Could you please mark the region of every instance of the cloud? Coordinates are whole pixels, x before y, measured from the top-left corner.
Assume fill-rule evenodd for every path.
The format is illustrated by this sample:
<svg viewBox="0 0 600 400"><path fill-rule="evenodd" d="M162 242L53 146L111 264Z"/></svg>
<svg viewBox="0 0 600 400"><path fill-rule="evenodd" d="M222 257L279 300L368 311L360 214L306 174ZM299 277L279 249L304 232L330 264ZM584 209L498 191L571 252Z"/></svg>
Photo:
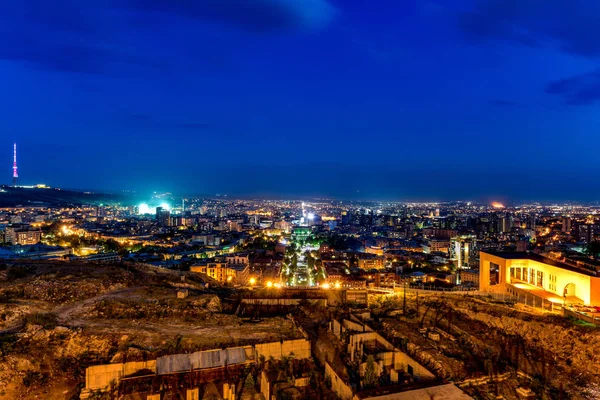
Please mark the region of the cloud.
<svg viewBox="0 0 600 400"><path fill-rule="evenodd" d="M536 47L548 46L570 54L592 58L600 58L600 25L597 20L600 13L600 2L587 0L550 1L544 0L476 0L474 9L459 14L459 25L468 38L476 41L489 40L505 40Z"/></svg>
<svg viewBox="0 0 600 400"><path fill-rule="evenodd" d="M124 71L123 66L149 66L153 68L159 67L159 63L148 57L124 49L123 43L119 41L118 18L109 19L117 14L113 8L101 6L93 0L83 3L67 0L54 0L50 2L39 0L30 0L22 2L1 2L0 7L0 60L6 60L22 62L46 70L73 73L120 75Z"/></svg>
<svg viewBox="0 0 600 400"><path fill-rule="evenodd" d="M573 105L589 105L600 101L600 70L550 82L545 89L546 93L559 96L563 99L566 104Z"/></svg>
<svg viewBox="0 0 600 400"><path fill-rule="evenodd" d="M246 31L259 32L317 29L324 27L330 22L335 13L334 7L326 0L203 0L199 1L183 0L131 0L133 5L137 8L152 12L167 12L191 18L212 21L218 21L228 23Z"/></svg>
<svg viewBox="0 0 600 400"><path fill-rule="evenodd" d="M173 19L168 19L165 13L178 18L185 17L196 20L225 22L246 31L263 32L319 29L327 25L336 11L326 0L88 0L83 2L72 0L0 1L0 60L17 61L46 70L70 73L99 74L116 76L131 75L127 71L133 69L136 76L140 74L140 67L151 74L157 70L164 73L169 57L148 52L146 44L153 39L157 26L169 26ZM142 23L153 22L152 29ZM194 48L195 43L187 45L187 49ZM212 60L217 57L207 57Z"/></svg>

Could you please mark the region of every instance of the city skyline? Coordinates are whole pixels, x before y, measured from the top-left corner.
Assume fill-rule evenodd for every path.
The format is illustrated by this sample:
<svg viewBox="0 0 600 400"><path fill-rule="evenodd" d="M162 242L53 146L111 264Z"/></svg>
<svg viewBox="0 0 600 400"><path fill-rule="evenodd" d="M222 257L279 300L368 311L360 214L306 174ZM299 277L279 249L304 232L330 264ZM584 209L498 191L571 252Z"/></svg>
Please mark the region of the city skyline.
<svg viewBox="0 0 600 400"><path fill-rule="evenodd" d="M283 1L261 0L250 6L236 0L190 4L161 1L92 2L77 6L61 0L50 7L38 0L1 6L0 20L6 39L0 43L0 68L7 84L2 104L5 116L0 124L7 184L13 142L19 143L19 181L24 184L45 183L54 186L108 191L133 190L271 197L319 196L348 199L430 199L598 200L600 168L586 154L598 145L596 111L600 97L596 63L600 53L593 39L599 32L593 18L599 6L581 1L536 7L536 2L471 1L385 2L370 8L338 0Z"/></svg>
<svg viewBox="0 0 600 400"><path fill-rule="evenodd" d="M523 0L146 0L25 0L0 2L0 72L2 79L0 133L0 399L279 400L353 400L600 399L600 165L596 161L600 124L600 2Z"/></svg>
<svg viewBox="0 0 600 400"><path fill-rule="evenodd" d="M564 198L541 198L537 197L525 198L512 197L504 194L493 196L482 194L466 197L445 197L435 194L428 197L419 195L402 197L385 195L377 197L360 196L359 190L355 196L313 195L304 193L288 194L282 191L268 194L237 193L232 195L228 193L211 193L196 191L188 188L174 193L174 197L183 197L237 199L242 200L253 199L276 200L288 200L292 201L311 200L343 201L358 202L363 201L367 202L428 203L472 202L478 204L492 206L496 204L502 204L508 206L516 206L533 203L546 204L594 204L599 202L594 198L590 199ZM171 193L167 191L157 191L150 188L144 188L140 190L122 189L110 189L94 187L80 186L76 187L62 187L69 191L88 193L93 192L100 194L125 194L130 198L129 202L137 203L136 198L148 198L157 193ZM16 142L13 146L12 187L47 189L53 187L32 178L25 185L17 184L18 176L16 162Z"/></svg>

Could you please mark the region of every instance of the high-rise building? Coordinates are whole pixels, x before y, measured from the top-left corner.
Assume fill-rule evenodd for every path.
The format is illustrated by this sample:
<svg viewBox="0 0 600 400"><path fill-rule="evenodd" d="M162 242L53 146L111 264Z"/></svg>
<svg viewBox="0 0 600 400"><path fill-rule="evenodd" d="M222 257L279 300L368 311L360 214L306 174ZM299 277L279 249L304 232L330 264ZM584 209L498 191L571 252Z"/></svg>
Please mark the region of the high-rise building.
<svg viewBox="0 0 600 400"><path fill-rule="evenodd" d="M513 220L511 216L509 215L502 215L504 216L500 216L497 222L498 226L498 232L503 233L510 232L513 226Z"/></svg>
<svg viewBox="0 0 600 400"><path fill-rule="evenodd" d="M463 235L451 238L450 243L450 254L451 260L455 261L458 269L464 268L469 269L470 265L475 263L478 253L476 235Z"/></svg>
<svg viewBox="0 0 600 400"><path fill-rule="evenodd" d="M583 224L579 226L578 231L579 241L584 242L582 243L588 244L599 239L600 237L600 225Z"/></svg>
<svg viewBox="0 0 600 400"><path fill-rule="evenodd" d="M156 210L156 220L158 225L164 227L170 226L170 212L162 207L157 207Z"/></svg>
<svg viewBox="0 0 600 400"><path fill-rule="evenodd" d="M570 217L566 216L562 218L562 232L568 233L571 232L572 226L572 221Z"/></svg>

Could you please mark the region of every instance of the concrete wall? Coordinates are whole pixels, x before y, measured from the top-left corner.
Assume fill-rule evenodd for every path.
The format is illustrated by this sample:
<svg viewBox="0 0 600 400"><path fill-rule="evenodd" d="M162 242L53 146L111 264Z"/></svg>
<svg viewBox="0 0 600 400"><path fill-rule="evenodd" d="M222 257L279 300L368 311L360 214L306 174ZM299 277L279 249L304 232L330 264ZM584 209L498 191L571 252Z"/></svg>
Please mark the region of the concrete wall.
<svg viewBox="0 0 600 400"><path fill-rule="evenodd" d="M193 389L188 389L186 395L186 400L200 400L199 389L197 388Z"/></svg>
<svg viewBox="0 0 600 400"><path fill-rule="evenodd" d="M331 326L331 330L335 336L339 338L341 336L342 330L341 331L342 327L341 325L337 320L333 320L331 323L330 328Z"/></svg>
<svg viewBox="0 0 600 400"><path fill-rule="evenodd" d="M407 373L409 372L409 366L412 367L412 373L414 378L422 380L433 379L435 378L435 375L433 374L420 364L405 353L398 351L394 352L394 368L398 371L402 370Z"/></svg>
<svg viewBox="0 0 600 400"><path fill-rule="evenodd" d="M109 387L112 382L118 383L122 377L133 374L141 370L147 369L153 373L157 373L156 366L156 360L142 362L133 362L114 364L109 364L93 366L86 369L86 384L85 389L92 390L105 389ZM247 346L243 348L246 353L246 360L251 361L257 360L261 355L268 359L272 357L276 359L280 359L284 356L289 356L293 354L296 359L311 358L311 349L310 342L306 339L298 339L279 342L275 342L259 344L255 345L255 347Z"/></svg>
<svg viewBox="0 0 600 400"><path fill-rule="evenodd" d="M356 323L352 321L344 319L343 322L344 327L350 330L360 332L369 331L370 329L364 325Z"/></svg>
<svg viewBox="0 0 600 400"><path fill-rule="evenodd" d="M267 374L264 370L261 372L261 376L260 387L261 393L266 400L270 400L270 386Z"/></svg>
<svg viewBox="0 0 600 400"><path fill-rule="evenodd" d="M284 356L289 356L293 353L293 357L300 359L311 357L311 349L310 342L305 339L297 339L295 340L288 340L281 342L276 342L260 344L255 345L256 359L262 356L266 359L272 357L275 359L280 359Z"/></svg>
<svg viewBox="0 0 600 400"><path fill-rule="evenodd" d="M116 364L110 364L93 366L86 369L86 389L96 390L108 388L113 380L116 384L123 377L144 369L147 369L153 372L156 372L156 360L144 362L132 362Z"/></svg>
<svg viewBox="0 0 600 400"><path fill-rule="evenodd" d="M332 387L332 391L342 400L353 400L353 394L352 390L335 372L328 362L325 365L325 377L331 380Z"/></svg>

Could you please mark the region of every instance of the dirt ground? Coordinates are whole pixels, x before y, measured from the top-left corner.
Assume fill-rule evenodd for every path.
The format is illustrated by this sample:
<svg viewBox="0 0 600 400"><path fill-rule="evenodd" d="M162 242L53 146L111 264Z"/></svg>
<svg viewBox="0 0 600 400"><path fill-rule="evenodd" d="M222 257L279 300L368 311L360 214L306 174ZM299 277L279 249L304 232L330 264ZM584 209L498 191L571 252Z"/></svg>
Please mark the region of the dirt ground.
<svg viewBox="0 0 600 400"><path fill-rule="evenodd" d="M528 312L512 304L497 303L485 298L460 295L419 295L418 316L416 296L410 293L407 297L407 316L403 315L403 296L381 296L373 301L374 313L381 328L398 343L402 343L402 339L408 340L408 350L439 375L457 383L475 378L502 375L507 379L493 385L464 389L477 398L483 398L487 395L502 395L507 399L517 398L516 388L520 386L530 387L542 399L583 399L600 398L600 393L597 388L600 383L600 328L582 325L559 315ZM439 341L430 339L425 329L439 333Z"/></svg>
<svg viewBox="0 0 600 400"><path fill-rule="evenodd" d="M301 337L291 320L284 318L266 318L258 322L249 322L232 314L230 305L223 304L222 300L231 294L227 289L205 289L203 279L197 274L176 272L144 265L100 265L54 262L33 262L14 265L0 265L0 399L76 399L85 379L85 368L90 365L113 362L145 360L166 354L189 352L224 346L231 346ZM187 298L177 298L177 291L187 291Z"/></svg>

